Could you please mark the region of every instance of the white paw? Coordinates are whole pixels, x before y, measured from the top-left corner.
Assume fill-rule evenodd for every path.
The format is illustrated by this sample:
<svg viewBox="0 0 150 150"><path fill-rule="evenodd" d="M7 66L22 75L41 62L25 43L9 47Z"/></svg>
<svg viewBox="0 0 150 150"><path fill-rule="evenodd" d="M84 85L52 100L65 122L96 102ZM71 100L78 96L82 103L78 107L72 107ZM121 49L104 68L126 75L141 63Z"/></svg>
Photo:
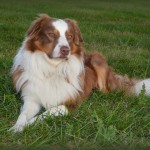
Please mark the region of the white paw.
<svg viewBox="0 0 150 150"><path fill-rule="evenodd" d="M26 125L20 125L22 124L18 125L20 124L15 124L14 126L9 129L9 131L11 131L15 133L20 132L22 132L24 128Z"/></svg>
<svg viewBox="0 0 150 150"><path fill-rule="evenodd" d="M53 107L49 110L49 114L53 116L63 116L68 114L68 109L63 105L59 105L61 106Z"/></svg>
<svg viewBox="0 0 150 150"><path fill-rule="evenodd" d="M64 105L60 105L60 106L53 107L48 110L42 114L38 117L36 118L39 120L44 120L44 119L48 117L46 116L53 116L51 117L55 116L53 117L58 116L63 116L68 114L68 110Z"/></svg>
<svg viewBox="0 0 150 150"><path fill-rule="evenodd" d="M9 131L13 131L14 133L21 132L22 132L25 127L28 123L27 124L26 116L24 115L20 115L16 123L13 127L9 129Z"/></svg>

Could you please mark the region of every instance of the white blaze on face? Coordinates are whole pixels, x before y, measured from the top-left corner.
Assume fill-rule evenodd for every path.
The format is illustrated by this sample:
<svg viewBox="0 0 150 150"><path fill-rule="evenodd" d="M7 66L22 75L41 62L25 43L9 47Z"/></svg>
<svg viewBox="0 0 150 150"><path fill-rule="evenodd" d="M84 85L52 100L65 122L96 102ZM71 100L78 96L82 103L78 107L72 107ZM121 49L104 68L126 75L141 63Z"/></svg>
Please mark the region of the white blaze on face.
<svg viewBox="0 0 150 150"><path fill-rule="evenodd" d="M69 44L66 38L65 34L68 28L68 24L64 21L60 19L58 19L58 20L52 23L52 24L55 28L56 29L59 31L60 36L59 36L57 44L54 49L52 54L53 58L55 58L60 57L61 53L60 55L60 48L63 46L69 47L70 49Z"/></svg>

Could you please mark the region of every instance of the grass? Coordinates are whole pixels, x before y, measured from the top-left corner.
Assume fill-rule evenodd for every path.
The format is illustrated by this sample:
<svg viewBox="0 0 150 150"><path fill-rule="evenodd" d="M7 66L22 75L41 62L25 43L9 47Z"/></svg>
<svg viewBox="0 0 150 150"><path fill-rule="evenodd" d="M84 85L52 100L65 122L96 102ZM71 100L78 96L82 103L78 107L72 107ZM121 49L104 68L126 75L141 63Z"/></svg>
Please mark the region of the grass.
<svg viewBox="0 0 150 150"><path fill-rule="evenodd" d="M10 73L13 57L15 56L16 52L24 38L25 33L30 24L35 18L38 13L46 13L53 17L62 18L71 18L77 20L82 32L84 39L84 45L87 51L97 50L103 53L108 59L108 63L113 67L116 72L123 74L127 74L131 77L142 78L150 78L150 4L149 0L135 0L131 1L127 0L81 0L57 0L53 1L47 0L28 0L24 1L18 0L0 0L0 85L0 143L1 149L86 149L150 149L150 97L147 97L142 94L138 97L125 97L123 93L110 93L105 95L98 91L94 91L91 97L86 101L84 101L76 111L64 117L51 118L26 128L24 132L20 134L13 134L7 131L15 122L19 114L19 110L21 103L19 94L17 94L13 88Z"/></svg>

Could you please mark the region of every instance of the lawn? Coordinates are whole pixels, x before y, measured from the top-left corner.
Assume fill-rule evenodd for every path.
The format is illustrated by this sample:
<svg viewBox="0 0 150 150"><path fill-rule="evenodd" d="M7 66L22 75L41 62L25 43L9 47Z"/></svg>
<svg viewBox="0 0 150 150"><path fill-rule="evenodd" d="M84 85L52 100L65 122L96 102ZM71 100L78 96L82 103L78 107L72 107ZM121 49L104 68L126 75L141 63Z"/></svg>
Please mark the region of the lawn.
<svg viewBox="0 0 150 150"><path fill-rule="evenodd" d="M113 67L115 71L121 74L127 74L133 78L150 78L150 0L144 0L72 0L4 0L0 0L0 149L90 149L150 149L150 97L147 97L142 94L138 97L127 97L122 93L115 93L103 94L99 91L94 91L90 98L83 102L75 112L70 112L68 116L52 118L50 117L44 121L33 125L25 129L24 133L16 134L7 131L15 122L19 114L21 102L20 96L13 88L10 73L13 59L24 38L25 33L31 23L39 13L46 13L53 17L60 18L71 18L77 20L78 23L84 38L84 46L87 51L97 50L103 53L108 60L109 65Z"/></svg>

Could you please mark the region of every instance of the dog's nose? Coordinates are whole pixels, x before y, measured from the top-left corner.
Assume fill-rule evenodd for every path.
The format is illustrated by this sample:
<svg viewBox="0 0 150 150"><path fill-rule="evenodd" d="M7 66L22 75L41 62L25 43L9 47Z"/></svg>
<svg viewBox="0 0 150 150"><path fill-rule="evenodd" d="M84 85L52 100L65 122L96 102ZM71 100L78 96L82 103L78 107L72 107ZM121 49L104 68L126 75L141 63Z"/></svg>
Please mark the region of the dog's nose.
<svg viewBox="0 0 150 150"><path fill-rule="evenodd" d="M70 50L68 49L70 48L66 46L62 46L60 49L60 51L61 55L66 56L68 55Z"/></svg>

